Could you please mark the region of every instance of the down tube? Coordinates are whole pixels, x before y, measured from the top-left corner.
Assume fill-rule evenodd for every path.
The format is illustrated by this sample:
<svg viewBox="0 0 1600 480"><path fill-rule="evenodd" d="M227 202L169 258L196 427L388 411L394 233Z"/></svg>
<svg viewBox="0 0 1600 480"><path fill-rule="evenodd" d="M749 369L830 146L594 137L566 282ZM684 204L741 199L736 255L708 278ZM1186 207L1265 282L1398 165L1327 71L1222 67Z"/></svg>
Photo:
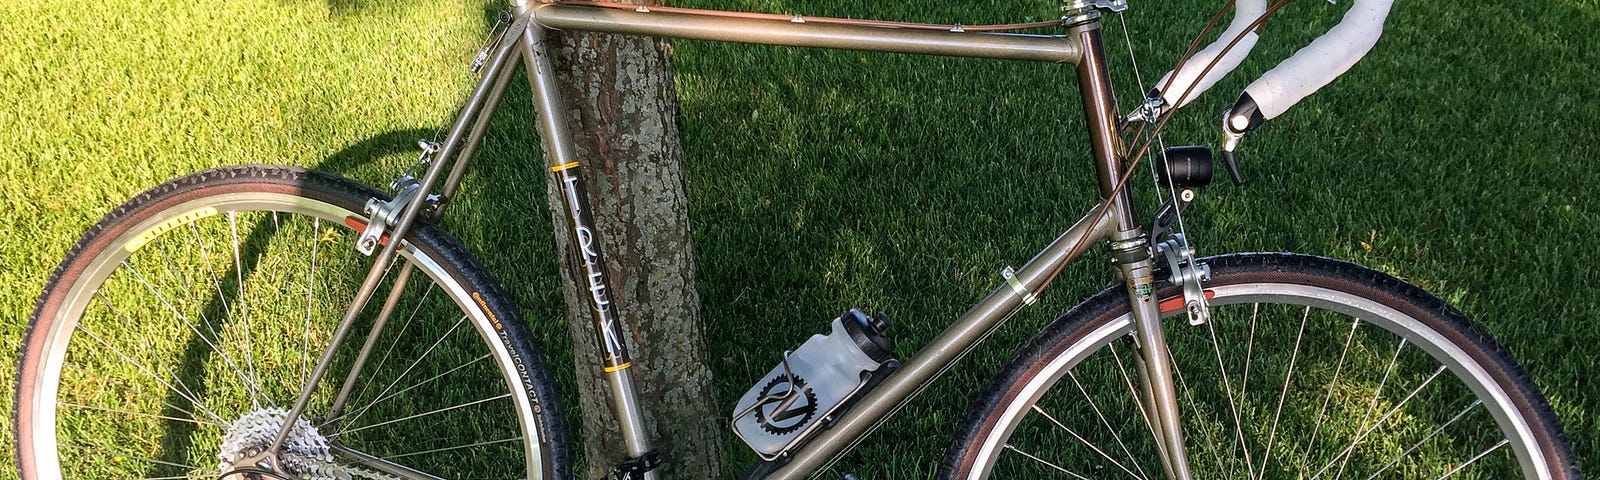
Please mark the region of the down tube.
<svg viewBox="0 0 1600 480"><path fill-rule="evenodd" d="M1044 288L1059 267L1073 261L1084 249L1076 247L1104 240L1114 228L1114 213L1102 216L1101 204L1097 206L1016 272L1017 286L1004 281L924 347L878 387L870 391L832 427L823 431L794 456L792 460L767 479L799 479L822 467L825 463L869 433L887 416L897 411L1010 315L1031 301L1028 297Z"/></svg>
<svg viewBox="0 0 1600 480"><path fill-rule="evenodd" d="M601 244L595 232L582 175L583 168L577 160L549 56L544 28L531 23L522 35L521 46L539 120L539 132L550 168L559 182L571 241L570 249L577 257L584 273L578 284L587 286L588 300L602 354L601 360L605 378L611 389L614 412L617 416L628 456L635 459L644 456L652 450L643 424L643 416L630 375L631 358L616 326L617 313L608 296L610 290ZM519 16L528 14L528 3L517 5ZM645 480L655 480L655 471L647 471L644 475Z"/></svg>

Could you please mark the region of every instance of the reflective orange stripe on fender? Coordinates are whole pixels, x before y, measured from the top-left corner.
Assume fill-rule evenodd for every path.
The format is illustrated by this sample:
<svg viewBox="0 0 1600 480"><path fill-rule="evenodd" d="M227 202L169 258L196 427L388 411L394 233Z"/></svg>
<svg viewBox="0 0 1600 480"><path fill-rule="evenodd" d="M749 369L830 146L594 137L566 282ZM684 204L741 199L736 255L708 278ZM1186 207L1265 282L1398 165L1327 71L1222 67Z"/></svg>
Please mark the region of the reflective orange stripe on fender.
<svg viewBox="0 0 1600 480"><path fill-rule="evenodd" d="M1185 307L1184 297L1180 295L1160 302L1159 307L1159 311L1164 314L1182 311ZM1211 290L1205 290L1204 295L1208 300L1214 297L1215 293Z"/></svg>
<svg viewBox="0 0 1600 480"><path fill-rule="evenodd" d="M344 221L345 224L358 232L364 232L368 224L355 217L351 216L347 216ZM391 236L387 233L385 233L380 236L379 245L386 245Z"/></svg>

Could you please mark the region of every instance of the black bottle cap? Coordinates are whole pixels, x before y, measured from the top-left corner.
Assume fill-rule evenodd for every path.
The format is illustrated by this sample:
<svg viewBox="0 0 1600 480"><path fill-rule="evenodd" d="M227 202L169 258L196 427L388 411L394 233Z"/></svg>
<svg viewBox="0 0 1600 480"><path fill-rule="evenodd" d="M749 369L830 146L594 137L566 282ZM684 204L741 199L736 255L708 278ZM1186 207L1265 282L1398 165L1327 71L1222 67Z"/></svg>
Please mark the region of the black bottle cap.
<svg viewBox="0 0 1600 480"><path fill-rule="evenodd" d="M893 342L884 332L888 327L890 323L888 316L882 312L870 318L858 309L851 309L839 318L843 327L857 347L871 359L880 363L893 359Z"/></svg>

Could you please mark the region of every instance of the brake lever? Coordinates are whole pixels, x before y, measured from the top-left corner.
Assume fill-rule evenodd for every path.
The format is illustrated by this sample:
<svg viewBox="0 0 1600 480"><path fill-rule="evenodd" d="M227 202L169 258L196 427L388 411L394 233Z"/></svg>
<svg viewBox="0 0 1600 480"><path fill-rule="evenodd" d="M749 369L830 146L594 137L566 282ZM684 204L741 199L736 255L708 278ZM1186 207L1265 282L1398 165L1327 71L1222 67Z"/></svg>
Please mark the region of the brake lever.
<svg viewBox="0 0 1600 480"><path fill-rule="evenodd" d="M1239 167L1237 157L1235 153L1245 134L1256 129L1266 121L1259 108L1253 97L1247 92L1243 92L1232 108L1225 112L1222 118L1222 130L1224 135L1222 149L1222 153L1231 179L1235 185L1241 185L1245 183Z"/></svg>

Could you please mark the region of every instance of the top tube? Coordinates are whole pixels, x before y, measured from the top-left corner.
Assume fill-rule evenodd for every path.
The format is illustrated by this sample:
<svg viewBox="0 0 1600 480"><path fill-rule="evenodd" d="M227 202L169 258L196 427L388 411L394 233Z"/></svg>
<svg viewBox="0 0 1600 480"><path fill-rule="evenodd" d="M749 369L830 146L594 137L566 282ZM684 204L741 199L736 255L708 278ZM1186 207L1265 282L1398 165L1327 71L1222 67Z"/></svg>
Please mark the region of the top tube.
<svg viewBox="0 0 1600 480"><path fill-rule="evenodd" d="M867 22L846 24L830 22L806 22L805 18L752 14L756 18L727 16L730 12L688 9L653 10L639 7L630 10L585 4L543 4L534 8L534 23L547 28L729 42L961 57L1050 62L1076 65L1082 58L1081 44L1073 38L1047 35L1004 34L967 31L959 27L949 30L903 28L892 22Z"/></svg>

